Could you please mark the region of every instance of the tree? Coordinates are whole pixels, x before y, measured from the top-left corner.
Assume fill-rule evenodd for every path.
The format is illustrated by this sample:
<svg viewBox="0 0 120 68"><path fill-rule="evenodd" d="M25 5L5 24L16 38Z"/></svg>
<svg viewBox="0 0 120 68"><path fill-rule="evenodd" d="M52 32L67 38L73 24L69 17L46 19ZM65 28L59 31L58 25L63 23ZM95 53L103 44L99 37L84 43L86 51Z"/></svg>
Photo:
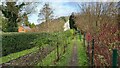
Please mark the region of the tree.
<svg viewBox="0 0 120 68"><path fill-rule="evenodd" d="M107 60L107 62L102 63L104 62L102 61L107 59L102 58L104 59L102 60L98 63L97 63L98 61L96 59L100 58L98 57L97 57L93 60L96 60L95 62L95 66L101 65L105 66L104 65L108 66L112 64L108 62L110 62L111 59L108 57L111 57L111 52L113 52L108 50L112 49L111 50L115 48L117 48L119 51L119 45L116 45L119 43L118 38L119 38L117 34L119 30L117 26L119 26L117 20L116 21L118 14L119 14L117 10L119 9L117 8L116 7L117 3L115 2L91 2L91 3L79 4L79 6L82 10L76 21L77 21L79 25L78 25L80 29L84 30L86 32L90 32L92 36L92 37L95 41L95 45L94 50L97 52L93 54L102 55L104 56L102 57L108 58L109 58L110 60ZM102 48L103 46L104 48L104 50L108 53L100 53L103 51Z"/></svg>
<svg viewBox="0 0 120 68"><path fill-rule="evenodd" d="M65 17L61 17L61 18L64 22L68 22L67 21Z"/></svg>
<svg viewBox="0 0 120 68"><path fill-rule="evenodd" d="M7 28L7 20L2 14L2 12L0 12L0 31L2 31L6 32L7 31L6 26Z"/></svg>
<svg viewBox="0 0 120 68"><path fill-rule="evenodd" d="M29 23L28 18L31 14L36 13L36 7L37 7L39 3L42 3L40 2L25 2L25 4L20 10L19 15L19 19L17 19L21 21L18 22L18 25L25 24L27 26L29 26L30 22Z"/></svg>
<svg viewBox="0 0 120 68"><path fill-rule="evenodd" d="M26 13L24 13L23 16L23 24L26 26L30 26L30 24L28 20L28 17Z"/></svg>
<svg viewBox="0 0 120 68"><path fill-rule="evenodd" d="M7 18L8 22L6 22L6 25L9 27L6 27L8 33L9 32L17 32L18 30L18 24L22 24L20 23L24 22L24 18L26 16L36 11L33 11L36 9L34 8L38 5L35 5L38 3L32 3L26 2L28 3L20 2L3 2L2 6L1 4L0 6L0 10L1 10L3 15L4 15L5 18ZM25 22L27 26L28 24L28 20L29 19L25 20L27 22Z"/></svg>
<svg viewBox="0 0 120 68"><path fill-rule="evenodd" d="M4 17L8 19L8 22L5 24L7 25L6 30L8 32L16 32L18 28L17 23L18 15L20 8L21 8L26 4L23 3L19 5L16 5L16 2L6 2L6 6L2 5L1 4L0 11L1 9L3 16L4 14Z"/></svg>
<svg viewBox="0 0 120 68"><path fill-rule="evenodd" d="M53 15L53 11L51 7L50 9L50 5L47 3L45 3L43 7L40 11L39 16L38 14L39 19L37 20L45 20L45 22L48 22L51 18L52 20Z"/></svg>
<svg viewBox="0 0 120 68"><path fill-rule="evenodd" d="M2 15L0 11L0 32L2 29Z"/></svg>
<svg viewBox="0 0 120 68"><path fill-rule="evenodd" d="M89 3L85 3L77 5L80 7L81 11L79 17L81 18L78 18L81 23L76 23L80 25L81 26L77 26L84 31L90 31L91 28L93 30L91 32L94 34L99 32L100 26L106 23L107 22L112 23L116 23L116 18L115 18L117 14L117 12L116 3L114 2L105 2L107 3L103 2L91 2Z"/></svg>
<svg viewBox="0 0 120 68"><path fill-rule="evenodd" d="M1 23L0 21L1 27L0 28L3 32L7 32L8 25L7 24L8 21L7 20L5 17L0 16Z"/></svg>
<svg viewBox="0 0 120 68"><path fill-rule="evenodd" d="M35 24L33 22L31 25L30 23L30 28L34 28L35 26Z"/></svg>

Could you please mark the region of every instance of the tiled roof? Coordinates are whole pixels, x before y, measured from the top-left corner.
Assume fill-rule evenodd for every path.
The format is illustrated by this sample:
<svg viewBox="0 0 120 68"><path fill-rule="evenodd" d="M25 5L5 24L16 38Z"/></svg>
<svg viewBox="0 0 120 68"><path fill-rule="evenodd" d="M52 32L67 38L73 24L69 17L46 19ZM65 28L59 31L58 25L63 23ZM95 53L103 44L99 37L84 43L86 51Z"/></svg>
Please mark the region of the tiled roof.
<svg viewBox="0 0 120 68"><path fill-rule="evenodd" d="M24 29L31 30L31 28L27 26L22 26Z"/></svg>

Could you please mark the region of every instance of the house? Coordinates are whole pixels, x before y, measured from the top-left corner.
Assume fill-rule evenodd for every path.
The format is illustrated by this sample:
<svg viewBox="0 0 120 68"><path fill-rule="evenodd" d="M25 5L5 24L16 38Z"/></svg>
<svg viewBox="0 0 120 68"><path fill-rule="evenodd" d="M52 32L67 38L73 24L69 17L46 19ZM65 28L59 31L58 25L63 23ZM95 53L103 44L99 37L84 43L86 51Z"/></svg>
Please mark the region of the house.
<svg viewBox="0 0 120 68"><path fill-rule="evenodd" d="M70 28L69 23L69 19L64 25L64 31L71 29Z"/></svg>
<svg viewBox="0 0 120 68"><path fill-rule="evenodd" d="M32 29L28 26L19 26L18 28L18 32L30 32L31 30Z"/></svg>

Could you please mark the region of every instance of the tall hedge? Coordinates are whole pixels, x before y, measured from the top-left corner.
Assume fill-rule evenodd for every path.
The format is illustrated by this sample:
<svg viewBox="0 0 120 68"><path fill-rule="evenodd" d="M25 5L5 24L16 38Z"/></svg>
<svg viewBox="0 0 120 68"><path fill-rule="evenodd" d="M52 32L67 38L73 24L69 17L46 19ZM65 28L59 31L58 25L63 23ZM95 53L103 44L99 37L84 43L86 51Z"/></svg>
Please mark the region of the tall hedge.
<svg viewBox="0 0 120 68"><path fill-rule="evenodd" d="M9 54L21 51L27 49L34 47L36 45L33 45L33 40L44 35L46 35L46 33L3 33L2 36L2 56L5 56Z"/></svg>

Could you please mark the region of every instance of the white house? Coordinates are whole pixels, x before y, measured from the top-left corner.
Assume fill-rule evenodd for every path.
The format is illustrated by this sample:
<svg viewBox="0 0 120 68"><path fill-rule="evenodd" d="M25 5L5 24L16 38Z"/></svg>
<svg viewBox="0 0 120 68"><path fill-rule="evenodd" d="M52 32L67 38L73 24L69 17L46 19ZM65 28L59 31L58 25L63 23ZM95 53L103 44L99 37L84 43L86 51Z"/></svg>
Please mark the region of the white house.
<svg viewBox="0 0 120 68"><path fill-rule="evenodd" d="M64 31L71 29L70 28L69 23L69 19L64 25Z"/></svg>

